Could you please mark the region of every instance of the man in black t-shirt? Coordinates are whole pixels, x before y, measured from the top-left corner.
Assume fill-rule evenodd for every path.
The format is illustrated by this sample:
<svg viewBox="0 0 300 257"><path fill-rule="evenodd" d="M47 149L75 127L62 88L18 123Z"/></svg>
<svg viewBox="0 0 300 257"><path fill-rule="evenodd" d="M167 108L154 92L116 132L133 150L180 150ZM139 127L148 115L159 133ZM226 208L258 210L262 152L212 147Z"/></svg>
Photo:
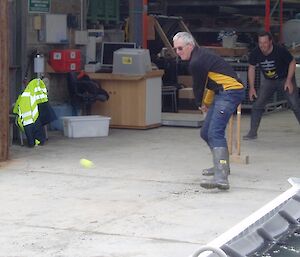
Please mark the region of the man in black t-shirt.
<svg viewBox="0 0 300 257"><path fill-rule="evenodd" d="M281 92L285 96L300 125L300 103L298 93L298 89L296 85L295 77L296 61L286 48L279 45L273 44L271 34L268 32L263 32L258 35L258 46L250 53L249 60L248 74L249 92L249 97L250 101L256 100L252 106L250 132L242 138L245 140L257 139L257 131L266 105L271 96L277 91ZM258 95L255 88L254 89L255 75L255 66L258 65L265 78L265 82L260 87Z"/></svg>

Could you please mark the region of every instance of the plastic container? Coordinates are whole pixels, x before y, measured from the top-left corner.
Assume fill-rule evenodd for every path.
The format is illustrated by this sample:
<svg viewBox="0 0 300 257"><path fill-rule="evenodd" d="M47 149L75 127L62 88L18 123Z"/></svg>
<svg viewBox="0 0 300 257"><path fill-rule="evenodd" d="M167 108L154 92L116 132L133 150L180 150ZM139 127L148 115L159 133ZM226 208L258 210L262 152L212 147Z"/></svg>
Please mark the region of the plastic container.
<svg viewBox="0 0 300 257"><path fill-rule="evenodd" d="M68 116L62 117L63 122L64 134L66 136L71 138L92 137L103 137L108 136L109 130L110 117L108 117L97 115L92 115L88 116Z"/></svg>
<svg viewBox="0 0 300 257"><path fill-rule="evenodd" d="M58 119L51 122L49 128L50 126L50 130L56 130L63 131L63 123L61 117L68 116L72 116L73 114L72 106L68 104L59 104L57 105L53 105L52 107L56 115L57 118Z"/></svg>
<svg viewBox="0 0 300 257"><path fill-rule="evenodd" d="M236 47L236 45L237 35L233 35L231 36L224 36L222 39L222 46L225 48L232 48Z"/></svg>

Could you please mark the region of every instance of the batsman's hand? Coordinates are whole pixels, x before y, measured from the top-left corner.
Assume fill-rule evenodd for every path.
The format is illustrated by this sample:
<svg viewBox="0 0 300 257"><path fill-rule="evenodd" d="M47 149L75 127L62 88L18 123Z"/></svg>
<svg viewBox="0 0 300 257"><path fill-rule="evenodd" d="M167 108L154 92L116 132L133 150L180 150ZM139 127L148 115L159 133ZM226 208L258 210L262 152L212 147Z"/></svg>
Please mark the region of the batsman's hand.
<svg viewBox="0 0 300 257"><path fill-rule="evenodd" d="M293 92L293 85L292 81L288 80L287 79L284 85L284 89L286 92L287 90L289 94L292 94Z"/></svg>
<svg viewBox="0 0 300 257"><path fill-rule="evenodd" d="M250 87L249 90L249 99L250 101L254 101L257 96L256 89L254 87Z"/></svg>
<svg viewBox="0 0 300 257"><path fill-rule="evenodd" d="M203 114L206 113L207 113L208 109L209 108L205 105L202 105L202 106L198 108Z"/></svg>

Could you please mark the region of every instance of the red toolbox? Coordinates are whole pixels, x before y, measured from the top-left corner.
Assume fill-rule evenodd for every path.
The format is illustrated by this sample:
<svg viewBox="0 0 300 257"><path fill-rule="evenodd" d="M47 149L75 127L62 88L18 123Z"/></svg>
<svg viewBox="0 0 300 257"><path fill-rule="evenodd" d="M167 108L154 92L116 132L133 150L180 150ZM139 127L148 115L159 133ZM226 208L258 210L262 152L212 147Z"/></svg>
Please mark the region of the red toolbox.
<svg viewBox="0 0 300 257"><path fill-rule="evenodd" d="M81 54L80 50L76 49L66 49L62 50L51 50L49 54L49 63L53 70L57 72L61 72L80 71L81 69Z"/></svg>

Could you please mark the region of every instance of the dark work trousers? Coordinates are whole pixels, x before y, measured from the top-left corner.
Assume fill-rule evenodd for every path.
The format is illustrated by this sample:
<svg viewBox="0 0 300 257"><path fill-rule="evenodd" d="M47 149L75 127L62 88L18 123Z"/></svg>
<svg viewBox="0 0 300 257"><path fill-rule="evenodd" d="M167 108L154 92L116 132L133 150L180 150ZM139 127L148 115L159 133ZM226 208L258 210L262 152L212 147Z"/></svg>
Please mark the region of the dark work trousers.
<svg viewBox="0 0 300 257"><path fill-rule="evenodd" d="M34 147L35 145L35 139L39 140L42 145L44 144L46 139L43 127L39 118L34 123L24 126L25 133L27 138L27 142L29 147Z"/></svg>
<svg viewBox="0 0 300 257"><path fill-rule="evenodd" d="M271 80L265 79L258 92L258 96L252 107L251 116L251 123L250 130L249 134L256 135L266 105L275 92L282 94L288 102L289 106L293 111L300 125L300 102L299 98L298 89L296 85L295 76L292 81L294 86L294 90L293 90L292 94L284 90L284 86L286 79L275 80Z"/></svg>

